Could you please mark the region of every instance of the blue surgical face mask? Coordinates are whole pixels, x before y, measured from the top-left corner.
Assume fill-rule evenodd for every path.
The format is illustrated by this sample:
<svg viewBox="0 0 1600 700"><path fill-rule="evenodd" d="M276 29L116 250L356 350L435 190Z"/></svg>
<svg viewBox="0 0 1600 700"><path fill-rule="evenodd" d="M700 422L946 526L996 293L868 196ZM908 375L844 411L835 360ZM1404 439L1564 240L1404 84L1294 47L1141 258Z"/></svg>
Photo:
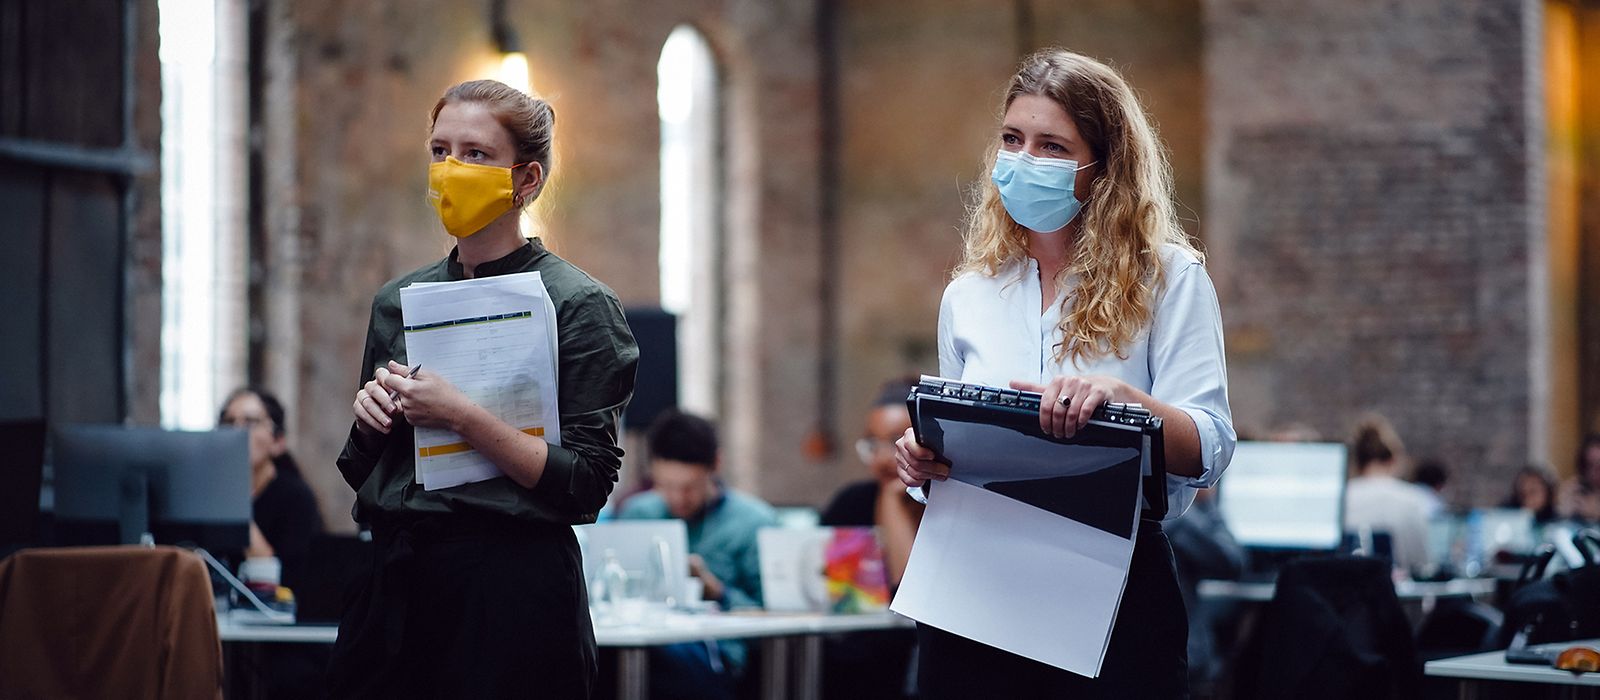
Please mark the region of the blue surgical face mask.
<svg viewBox="0 0 1600 700"><path fill-rule="evenodd" d="M1097 161L1079 166L1076 161L1052 158L1037 158L1025 153L1001 150L997 155L991 178L997 187L1004 207L1017 223L1035 232L1048 233L1060 230L1080 212L1082 204L1075 196L1074 189L1077 171L1095 164Z"/></svg>

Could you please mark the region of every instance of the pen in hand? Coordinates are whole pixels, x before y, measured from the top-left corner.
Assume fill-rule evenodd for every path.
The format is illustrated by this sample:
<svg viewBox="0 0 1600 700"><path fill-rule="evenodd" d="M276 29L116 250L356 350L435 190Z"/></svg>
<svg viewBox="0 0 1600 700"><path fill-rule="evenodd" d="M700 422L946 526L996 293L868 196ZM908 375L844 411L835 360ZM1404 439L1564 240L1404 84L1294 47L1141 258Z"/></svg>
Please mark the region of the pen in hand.
<svg viewBox="0 0 1600 700"><path fill-rule="evenodd" d="M422 364L420 362L414 367L413 367L406 377L408 379L415 379L422 368ZM398 395L396 391L391 390L389 393L389 398L391 402L397 401Z"/></svg>

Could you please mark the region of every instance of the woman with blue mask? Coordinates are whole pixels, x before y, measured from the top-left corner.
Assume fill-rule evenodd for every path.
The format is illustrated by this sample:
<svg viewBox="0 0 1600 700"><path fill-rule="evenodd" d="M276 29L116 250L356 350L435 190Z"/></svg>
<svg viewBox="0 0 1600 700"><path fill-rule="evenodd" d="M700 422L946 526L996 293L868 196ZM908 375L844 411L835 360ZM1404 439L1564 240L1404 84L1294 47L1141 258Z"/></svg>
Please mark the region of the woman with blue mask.
<svg viewBox="0 0 1600 700"><path fill-rule="evenodd" d="M942 298L938 329L940 372L945 377L1042 393L1040 424L1045 433L1071 437L1106 402L1141 403L1164 421L1169 519L1180 515L1193 501L1195 490L1215 484L1231 458L1236 439L1227 398L1220 311L1202 256L1177 221L1167 158L1133 90L1116 71L1093 59L1056 48L1027 57L1009 83L985 173L965 226L963 258ZM1170 545L1154 516L1141 519L1126 586L1099 677L1091 679L930 627L919 627L919 685L923 698L992 697L1187 697L1185 658L1187 628ZM900 477L909 487L946 478L950 470L909 431L896 443ZM932 490L929 512L937 507L939 489Z"/></svg>

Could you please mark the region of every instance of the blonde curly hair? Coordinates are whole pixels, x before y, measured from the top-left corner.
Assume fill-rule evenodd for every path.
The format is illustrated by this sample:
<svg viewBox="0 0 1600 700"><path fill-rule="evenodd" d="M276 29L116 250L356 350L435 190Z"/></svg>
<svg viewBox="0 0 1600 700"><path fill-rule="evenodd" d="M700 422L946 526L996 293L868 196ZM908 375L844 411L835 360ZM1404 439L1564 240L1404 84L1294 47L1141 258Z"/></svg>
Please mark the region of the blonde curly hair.
<svg viewBox="0 0 1600 700"><path fill-rule="evenodd" d="M1200 252L1178 222L1174 209L1172 175L1165 151L1132 88L1114 69L1092 58L1062 49L1046 49L1025 58L1010 82L1000 112L1001 116L1021 94L1049 97L1069 114L1100 167L1080 215L1071 259L1055 280L1061 286L1074 274L1079 280L1063 304L1062 343L1056 347L1055 360L1087 361L1110 354L1126 359L1127 348L1152 319L1154 296L1163 282L1160 255L1162 245L1174 245L1204 260ZM992 277L1028 256L1028 232L1006 212L995 184L989 179L998 149L990 148L983 176L974 190L963 233L964 252L954 276L973 272Z"/></svg>

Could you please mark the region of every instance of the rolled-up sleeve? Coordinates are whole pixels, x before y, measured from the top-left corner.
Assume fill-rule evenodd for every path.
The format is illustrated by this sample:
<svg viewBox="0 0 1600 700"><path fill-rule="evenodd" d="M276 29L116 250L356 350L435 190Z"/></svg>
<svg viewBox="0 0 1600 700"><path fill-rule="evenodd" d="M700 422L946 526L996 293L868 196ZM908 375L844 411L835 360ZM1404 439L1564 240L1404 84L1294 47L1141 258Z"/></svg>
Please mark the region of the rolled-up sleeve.
<svg viewBox="0 0 1600 700"><path fill-rule="evenodd" d="M602 288L594 288L567 300L557 310L559 333L559 377L560 445L550 445L543 474L533 490L534 496L564 514L590 520L603 507L617 479L623 451L618 444L618 425L633 391L639 351L617 299Z"/></svg>
<svg viewBox="0 0 1600 700"><path fill-rule="evenodd" d="M1192 418L1198 430L1203 473L1192 479L1173 478L1195 488L1206 488L1216 483L1230 461L1236 441L1227 394L1227 380L1221 314L1215 290L1202 264L1191 260L1169 273L1164 294L1156 310L1151 329L1149 357L1153 397L1182 410Z"/></svg>

